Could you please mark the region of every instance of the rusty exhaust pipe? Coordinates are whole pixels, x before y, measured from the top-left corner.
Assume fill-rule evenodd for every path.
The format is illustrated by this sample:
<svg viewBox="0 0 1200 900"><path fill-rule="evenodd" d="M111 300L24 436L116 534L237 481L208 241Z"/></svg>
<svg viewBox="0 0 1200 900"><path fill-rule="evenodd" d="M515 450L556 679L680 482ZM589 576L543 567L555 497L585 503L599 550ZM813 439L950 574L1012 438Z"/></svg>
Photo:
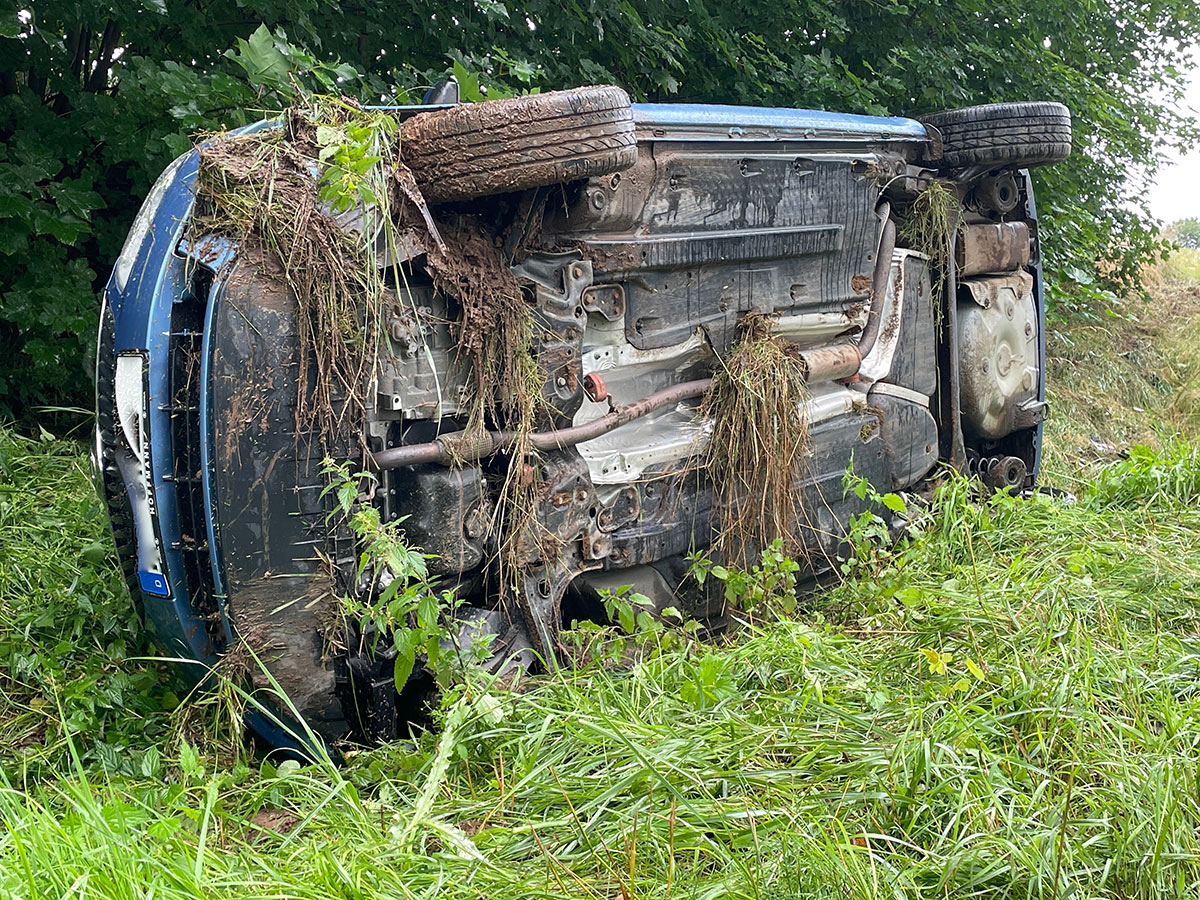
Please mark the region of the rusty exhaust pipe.
<svg viewBox="0 0 1200 900"><path fill-rule="evenodd" d="M514 432L458 432L427 443L385 449L372 454L376 468L385 469L428 463L448 465L458 462L473 462L509 448L517 442L519 436ZM618 428L664 406L703 395L711 385L711 379L702 379L672 386L589 422L552 431L532 433L529 437L533 447L540 450L561 449L591 440Z"/></svg>
<svg viewBox="0 0 1200 900"><path fill-rule="evenodd" d="M885 294L888 284L893 253L896 245L897 235L895 223L889 218L884 223L874 268L868 318L858 342L862 358L869 353L878 339L883 308L886 304Z"/></svg>
<svg viewBox="0 0 1200 900"><path fill-rule="evenodd" d="M432 463L447 465L477 461L512 447L520 439L516 432L457 432L426 443L389 448L371 454L374 467L381 470ZM534 449L545 451L563 449L595 439L663 407L706 394L712 383L711 377L671 386L589 422L551 431L533 433L528 437ZM830 347L800 351L805 377L809 383L849 378L857 373L861 358L857 347L851 344L840 344Z"/></svg>

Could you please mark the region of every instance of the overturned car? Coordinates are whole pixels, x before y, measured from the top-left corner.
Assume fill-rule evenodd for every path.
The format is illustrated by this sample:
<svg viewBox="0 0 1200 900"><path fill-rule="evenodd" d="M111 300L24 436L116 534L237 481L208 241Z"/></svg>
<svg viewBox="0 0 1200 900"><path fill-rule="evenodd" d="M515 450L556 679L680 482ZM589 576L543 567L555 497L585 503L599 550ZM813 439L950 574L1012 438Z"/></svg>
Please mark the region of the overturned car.
<svg viewBox="0 0 1200 900"><path fill-rule="evenodd" d="M791 549L816 574L829 565L861 500L842 488L848 468L883 491L918 489L949 466L1000 489L1031 489L1038 470L1044 404L1044 327L1037 214L1028 169L1070 153L1070 113L1054 102L994 104L906 120L784 109L631 103L619 88L591 88L460 106L450 86L435 103L394 109L402 167L388 229L373 226L371 214L321 203L319 171L330 159L299 131L287 135L313 212L372 261L380 301L339 318L314 313L322 245L299 266L290 247L223 230L196 184L210 149L192 151L164 171L140 212L106 290L99 341L95 459L119 551L142 618L170 653L211 664L240 640L249 641L307 723L326 740L390 740L429 681L418 669L398 691L393 650L346 616L342 597L379 589L380 578L364 578L357 543L329 492L329 457L373 473L357 498L426 555L429 572L457 597L453 616L491 634L487 667L537 669L562 659L561 629L593 611L604 592L629 584L659 608L676 607L717 628L725 610L688 572L691 553L731 554L721 535L734 509L762 503L712 476L713 389L751 320L768 323L768 339L783 342L806 387L792 414L804 440L788 486L798 514L785 524ZM320 356L324 332L337 332L354 365ZM497 365L496 355L516 352L533 367ZM272 742L287 740L264 719L256 724ZM249 134L290 127L264 122Z"/></svg>

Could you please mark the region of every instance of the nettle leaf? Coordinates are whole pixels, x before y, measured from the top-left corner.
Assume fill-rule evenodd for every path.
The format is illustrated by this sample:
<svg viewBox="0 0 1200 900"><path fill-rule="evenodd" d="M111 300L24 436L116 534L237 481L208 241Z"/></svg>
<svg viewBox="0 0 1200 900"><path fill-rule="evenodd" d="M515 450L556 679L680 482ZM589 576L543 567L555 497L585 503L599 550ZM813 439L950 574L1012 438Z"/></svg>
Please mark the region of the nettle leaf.
<svg viewBox="0 0 1200 900"><path fill-rule="evenodd" d="M205 770L200 761L199 754L196 748L184 739L181 743L179 765L184 774L193 778L203 777Z"/></svg>
<svg viewBox="0 0 1200 900"><path fill-rule="evenodd" d="M8 12L0 17L0 37L7 38L17 38L22 34L26 26L22 23L14 12Z"/></svg>
<svg viewBox="0 0 1200 900"><path fill-rule="evenodd" d="M969 657L964 659L964 663L968 670L975 679L981 681L986 681L987 679L986 675L979 665Z"/></svg>
<svg viewBox="0 0 1200 900"><path fill-rule="evenodd" d="M941 652L935 649L927 648L921 648L919 652L923 655L927 664L929 674L940 675L946 675L948 672L948 665L953 658L953 654L949 652Z"/></svg>
<svg viewBox="0 0 1200 900"><path fill-rule="evenodd" d="M397 690L402 691L414 669L418 642L416 632L406 628L398 628L393 635L395 649L397 653L394 670L394 682Z"/></svg>
<svg viewBox="0 0 1200 900"><path fill-rule="evenodd" d="M320 159L324 160L337 151L346 139L345 133L342 129L328 125L318 125L316 129L316 138L318 145L321 149Z"/></svg>
<svg viewBox="0 0 1200 900"><path fill-rule="evenodd" d="M636 617L636 612L632 604L626 600L617 605L618 620L621 627L627 634L634 634L637 628Z"/></svg>
<svg viewBox="0 0 1200 900"><path fill-rule="evenodd" d="M508 8L504 3L497 0L476 0L476 6L490 19L500 19L507 20L511 17Z"/></svg>
<svg viewBox="0 0 1200 900"><path fill-rule="evenodd" d="M417 606L417 620L423 625L436 625L440 609L439 598L435 594L427 592L420 597Z"/></svg>

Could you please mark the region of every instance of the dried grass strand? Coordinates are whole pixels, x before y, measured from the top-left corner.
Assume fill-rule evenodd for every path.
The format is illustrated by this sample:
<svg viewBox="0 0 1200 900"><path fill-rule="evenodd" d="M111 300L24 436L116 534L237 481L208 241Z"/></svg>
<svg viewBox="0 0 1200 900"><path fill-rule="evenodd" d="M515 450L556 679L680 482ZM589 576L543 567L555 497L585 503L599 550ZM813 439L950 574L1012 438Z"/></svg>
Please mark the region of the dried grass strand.
<svg viewBox="0 0 1200 900"><path fill-rule="evenodd" d="M713 377L713 385L702 407L702 413L712 418L713 430L706 457L707 470L720 500L722 519L715 546L729 563L745 566L753 561L758 552L779 537L788 553L803 553L798 531L804 513L797 485L809 448L807 406L810 397L803 360L796 346L774 334L770 317L752 314L742 321L740 338Z"/></svg>

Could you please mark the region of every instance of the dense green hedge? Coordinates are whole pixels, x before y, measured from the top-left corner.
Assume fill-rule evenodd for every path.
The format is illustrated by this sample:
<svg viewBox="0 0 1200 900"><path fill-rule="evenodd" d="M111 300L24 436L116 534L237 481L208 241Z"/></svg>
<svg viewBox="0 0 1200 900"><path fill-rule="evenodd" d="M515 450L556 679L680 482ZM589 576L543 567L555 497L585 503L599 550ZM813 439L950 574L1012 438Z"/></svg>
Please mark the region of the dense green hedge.
<svg viewBox="0 0 1200 900"><path fill-rule="evenodd" d="M1200 31L1199 0L1064 0L1034 5L1007 0L914 3L895 0L781 0L775 4L634 0L619 3L531 1L519 8L492 0L469 3L290 0L9 0L0 16L0 341L0 417L19 416L42 404L89 404L89 365L99 289L108 275L130 221L155 175L201 131L231 127L280 106L297 82L314 89L338 89L370 99L405 99L395 85L424 86L455 64L498 89L551 88L588 83L617 82L640 98L818 107L870 113L910 113L998 100L1053 99L1067 103L1075 113L1077 152L1069 163L1039 174L1054 280L1086 295L1100 290L1096 260L1110 282L1126 280L1157 241L1128 174L1151 165L1166 140L1192 138L1193 127L1166 110L1180 84L1174 62Z"/></svg>

